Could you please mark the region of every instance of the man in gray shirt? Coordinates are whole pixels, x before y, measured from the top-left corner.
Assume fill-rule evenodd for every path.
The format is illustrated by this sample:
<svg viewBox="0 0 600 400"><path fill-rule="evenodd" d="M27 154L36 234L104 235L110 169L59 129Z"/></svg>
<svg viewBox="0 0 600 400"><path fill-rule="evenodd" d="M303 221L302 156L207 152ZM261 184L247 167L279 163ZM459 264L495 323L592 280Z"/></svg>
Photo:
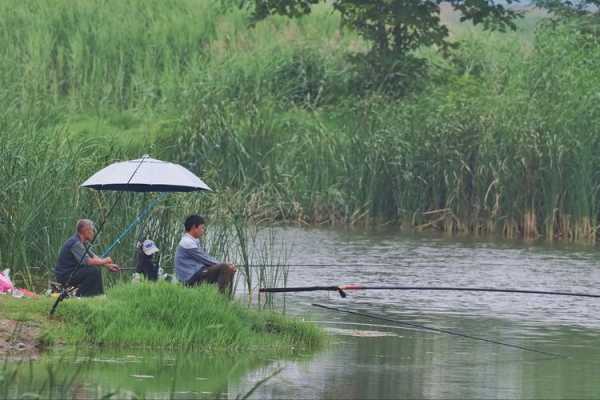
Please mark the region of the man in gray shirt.
<svg viewBox="0 0 600 400"><path fill-rule="evenodd" d="M120 270L110 257L102 258L95 255L90 249L86 249L86 243L92 240L95 234L95 228L93 222L87 219L82 219L77 222L76 229L76 233L65 242L59 254L58 260L54 270L57 281L64 285L76 286L78 289L77 295L82 297L99 295L103 293L103 287L100 267L105 266L112 272L116 272Z"/></svg>
<svg viewBox="0 0 600 400"><path fill-rule="evenodd" d="M195 286L204 282L209 283L217 283L220 291L229 295L231 295L233 280L236 270L235 265L220 262L206 253L200 239L204 235L205 229L205 222L204 218L198 215L191 215L184 221L185 232L177 247L175 257L175 267L177 279L181 282L188 286Z"/></svg>

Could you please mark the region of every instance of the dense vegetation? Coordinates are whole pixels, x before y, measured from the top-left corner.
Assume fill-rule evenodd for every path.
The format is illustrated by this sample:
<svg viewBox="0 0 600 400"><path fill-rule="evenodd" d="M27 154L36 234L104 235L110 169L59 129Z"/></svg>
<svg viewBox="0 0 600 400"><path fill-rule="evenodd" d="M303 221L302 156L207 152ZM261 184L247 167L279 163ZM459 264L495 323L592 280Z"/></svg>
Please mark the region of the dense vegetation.
<svg viewBox="0 0 600 400"><path fill-rule="evenodd" d="M396 76L403 94L395 97L368 68L358 69L349 55L369 49L360 36L339 26L340 16L321 4L303 18L269 17L249 28L250 15L225 1L197 0L168 1L160 0L58 0L50 2L6 0L0 6L0 268L11 267L29 275L28 267L51 268L59 247L81 215L101 221L115 195L77 189L79 184L94 171L114 160L147 154L183 163L220 191L214 196L174 196L155 214L169 255L183 214L199 209L230 223L241 216L259 221L302 221L310 223L389 223L405 227L481 234L496 233L511 237L536 237L595 240L599 216L600 112L597 107L600 76L600 43L594 30L580 28L577 17L535 27L539 12L530 12L515 33L489 33L458 23L457 16L442 9L442 19L450 24L451 40L461 44L444 59L433 47L415 50L427 65L427 74L417 80ZM106 229L102 245L119 230L147 198L128 195ZM132 252L128 245L120 258Z"/></svg>

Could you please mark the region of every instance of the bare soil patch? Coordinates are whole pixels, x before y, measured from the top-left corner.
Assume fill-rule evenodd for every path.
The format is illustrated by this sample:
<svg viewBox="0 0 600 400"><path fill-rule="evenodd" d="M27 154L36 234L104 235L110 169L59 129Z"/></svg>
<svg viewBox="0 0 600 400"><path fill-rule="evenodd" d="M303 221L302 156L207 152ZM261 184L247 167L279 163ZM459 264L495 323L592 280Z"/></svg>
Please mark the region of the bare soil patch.
<svg viewBox="0 0 600 400"><path fill-rule="evenodd" d="M0 318L0 359L4 360L8 358L12 360L35 359L39 357L41 347L38 339L40 334L40 329L39 325L31 321L18 321Z"/></svg>

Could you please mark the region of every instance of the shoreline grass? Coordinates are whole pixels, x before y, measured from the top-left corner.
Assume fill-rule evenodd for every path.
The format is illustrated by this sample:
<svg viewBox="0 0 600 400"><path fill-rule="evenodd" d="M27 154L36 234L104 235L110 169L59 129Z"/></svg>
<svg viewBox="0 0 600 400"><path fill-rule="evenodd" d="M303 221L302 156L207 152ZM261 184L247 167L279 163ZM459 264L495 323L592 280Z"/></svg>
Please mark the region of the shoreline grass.
<svg viewBox="0 0 600 400"><path fill-rule="evenodd" d="M178 350L212 353L248 353L262 354L266 357L291 355L318 350L324 344L324 334L312 324L272 312L252 309L237 302L229 300L210 285L192 289L164 282L154 283L121 284L108 289L105 296L94 298L65 300L59 307L55 318L50 319L47 314L54 299L47 298L33 299L13 299L9 297L0 297L3 310L2 317L20 321L33 321L40 325L40 343L48 348L57 345L96 346L108 348L142 348Z"/></svg>

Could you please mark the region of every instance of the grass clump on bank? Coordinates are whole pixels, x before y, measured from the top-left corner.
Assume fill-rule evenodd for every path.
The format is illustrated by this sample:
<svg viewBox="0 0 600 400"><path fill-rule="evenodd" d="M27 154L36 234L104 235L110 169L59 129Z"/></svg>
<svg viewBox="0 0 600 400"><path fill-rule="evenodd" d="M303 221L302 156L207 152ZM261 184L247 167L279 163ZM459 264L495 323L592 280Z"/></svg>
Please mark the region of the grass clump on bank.
<svg viewBox="0 0 600 400"><path fill-rule="evenodd" d="M120 284L108 290L106 296L84 299L72 299L63 302L57 310L58 321L44 324L46 341L79 345L87 344L116 347L154 347L211 352L251 352L258 351L268 354L292 353L316 349L322 344L323 336L316 326L269 312L250 309L219 294L213 286L207 286L191 289L167 283ZM48 300L22 300L18 302L8 299L10 315L22 320L29 318L40 320L46 319L50 304Z"/></svg>

